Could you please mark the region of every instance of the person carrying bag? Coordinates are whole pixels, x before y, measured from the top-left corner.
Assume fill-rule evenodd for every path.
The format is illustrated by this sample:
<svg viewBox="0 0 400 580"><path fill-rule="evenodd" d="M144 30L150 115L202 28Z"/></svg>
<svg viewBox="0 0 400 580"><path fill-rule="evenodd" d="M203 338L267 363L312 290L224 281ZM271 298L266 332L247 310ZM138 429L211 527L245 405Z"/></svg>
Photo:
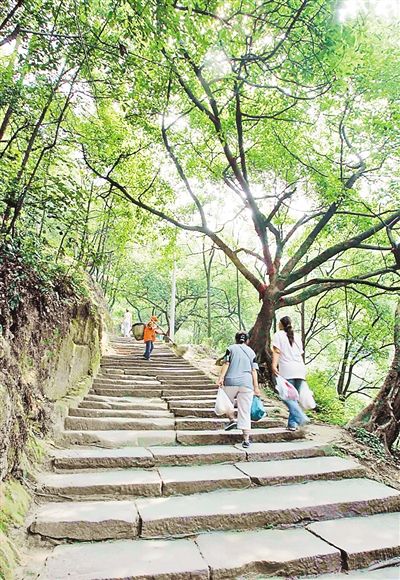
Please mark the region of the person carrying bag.
<svg viewBox="0 0 400 580"><path fill-rule="evenodd" d="M232 408L226 413L230 420L225 429L227 431L237 428L242 430L243 434L243 439L242 446L247 449L250 445L251 419L251 409L253 401L253 395L260 396L261 392L258 385L256 354L246 343L248 339L247 333L243 331L239 331L235 336L235 344L229 346L226 352L217 385L225 393L232 404ZM222 406L224 397L218 393L217 400ZM235 413L233 405L236 398L237 404L237 421L235 418Z"/></svg>

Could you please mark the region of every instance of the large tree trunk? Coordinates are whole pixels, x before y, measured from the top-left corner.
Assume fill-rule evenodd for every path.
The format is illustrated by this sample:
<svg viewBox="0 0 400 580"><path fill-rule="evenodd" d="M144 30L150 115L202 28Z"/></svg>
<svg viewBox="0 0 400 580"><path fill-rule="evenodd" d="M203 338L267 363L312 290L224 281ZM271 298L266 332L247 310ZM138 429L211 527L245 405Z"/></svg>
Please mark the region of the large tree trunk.
<svg viewBox="0 0 400 580"><path fill-rule="evenodd" d="M273 296L267 291L264 296L261 308L251 332L250 346L256 353L260 363L265 369L265 377L268 382L271 382L272 378L272 361L270 344L271 340L271 330L277 306Z"/></svg>
<svg viewBox="0 0 400 580"><path fill-rule="evenodd" d="M354 419L350 423L350 427L361 427L379 437L382 441L388 451L390 451L397 440L400 432L400 299L395 314L395 322L394 335L395 351L392 364L383 385L374 401L368 406Z"/></svg>

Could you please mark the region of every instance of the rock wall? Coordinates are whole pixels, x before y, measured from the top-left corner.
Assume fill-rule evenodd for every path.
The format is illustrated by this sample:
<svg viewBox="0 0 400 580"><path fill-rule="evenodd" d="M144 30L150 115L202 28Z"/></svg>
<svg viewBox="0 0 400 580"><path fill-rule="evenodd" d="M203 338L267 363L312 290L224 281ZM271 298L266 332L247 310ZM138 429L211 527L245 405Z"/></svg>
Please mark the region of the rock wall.
<svg viewBox="0 0 400 580"><path fill-rule="evenodd" d="M63 401L78 391L89 389L91 378L99 366L105 323L101 307L92 296L80 301L76 298L54 302L47 297L47 308L35 298L24 301L23 307L0 338L0 482L10 474L17 475L23 457L29 453L30 441L50 434L55 423L62 417Z"/></svg>

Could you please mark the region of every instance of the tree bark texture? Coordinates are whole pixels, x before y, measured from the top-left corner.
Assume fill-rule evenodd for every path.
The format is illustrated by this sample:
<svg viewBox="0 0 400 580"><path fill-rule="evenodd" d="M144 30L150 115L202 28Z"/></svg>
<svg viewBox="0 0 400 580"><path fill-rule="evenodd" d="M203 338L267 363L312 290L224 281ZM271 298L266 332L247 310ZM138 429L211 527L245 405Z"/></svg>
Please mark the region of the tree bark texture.
<svg viewBox="0 0 400 580"><path fill-rule="evenodd" d="M388 451L391 451L399 436L400 432L400 299L396 307L395 320L394 337L395 351L392 363L383 385L374 401L363 410L356 418L352 420L349 426L354 427L360 427L379 437Z"/></svg>

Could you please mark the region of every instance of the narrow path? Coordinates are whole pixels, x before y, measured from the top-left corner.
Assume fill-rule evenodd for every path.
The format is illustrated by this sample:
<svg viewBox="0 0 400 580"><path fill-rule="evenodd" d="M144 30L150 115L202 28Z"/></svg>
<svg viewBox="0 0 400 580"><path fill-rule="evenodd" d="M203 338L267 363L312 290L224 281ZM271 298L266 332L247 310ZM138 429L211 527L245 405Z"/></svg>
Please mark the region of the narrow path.
<svg viewBox="0 0 400 580"><path fill-rule="evenodd" d="M57 541L39 576L40 580L238 578L245 574L253 577L319 575L367 567L374 562L400 555L399 526L400 492L365 477L361 465L345 458L327 455L323 445L286 430L270 404L268 418L255 425L249 450L241 449L239 432L224 432L224 421L213 415L216 387L206 375L175 354L165 345L158 345L150 362L141 359L142 346L128 339L116 339L113 344L116 354L103 357L101 368L90 392L76 408L71 408L60 437L64 449L57 450L52 459L52 472L42 474L38 480L40 504L29 525L29 532L45 544Z"/></svg>

